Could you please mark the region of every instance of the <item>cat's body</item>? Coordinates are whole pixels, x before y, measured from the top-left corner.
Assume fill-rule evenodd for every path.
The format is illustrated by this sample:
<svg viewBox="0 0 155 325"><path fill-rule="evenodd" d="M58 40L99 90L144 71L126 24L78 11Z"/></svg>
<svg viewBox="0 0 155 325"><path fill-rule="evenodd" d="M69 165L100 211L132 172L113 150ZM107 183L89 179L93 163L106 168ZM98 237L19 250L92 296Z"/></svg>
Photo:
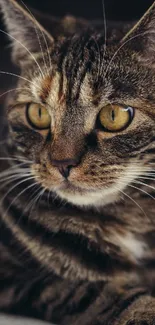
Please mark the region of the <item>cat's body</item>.
<svg viewBox="0 0 155 325"><path fill-rule="evenodd" d="M153 201L154 161L154 142L155 132L154 125L155 87L152 49L155 42L150 31L149 38L150 46L146 37L155 15L155 4L141 22L142 32L138 26L126 36L129 26L111 24L105 36L99 23L93 25L83 20L76 20L72 17L68 17L61 22L54 21L51 30L48 18L44 25L57 40L53 39L45 30L40 31L40 27L12 0L1 0L2 9L12 38L15 43L13 49L13 58L20 66L22 73L18 83L16 92L10 92L6 105L9 123L9 131L8 140L3 147L1 166L3 186L0 190L2 199L0 205L1 220L0 239L0 311L31 316L63 325L113 325L138 324L142 321L150 325L155 323L155 300L153 296L154 270L155 205ZM118 105L133 106L137 109L130 117L131 126L128 120L118 133L107 132L106 128L102 131L99 121L94 122L99 111L111 102ZM47 132L49 117L43 108L38 114L39 118L44 117L43 124L33 127L38 121L34 113L39 103L42 108L45 103L50 115L53 132ZM144 34L139 43L134 35ZM21 37L22 32L24 36L23 47ZM145 24L148 29L145 35Z"/></svg>

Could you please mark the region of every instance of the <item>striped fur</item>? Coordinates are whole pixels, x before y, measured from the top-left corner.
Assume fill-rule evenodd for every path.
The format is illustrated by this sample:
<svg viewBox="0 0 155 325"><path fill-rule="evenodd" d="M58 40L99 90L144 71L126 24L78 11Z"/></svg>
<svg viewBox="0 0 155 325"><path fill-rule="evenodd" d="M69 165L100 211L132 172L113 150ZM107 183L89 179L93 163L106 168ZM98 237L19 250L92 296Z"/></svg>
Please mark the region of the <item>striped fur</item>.
<svg viewBox="0 0 155 325"><path fill-rule="evenodd" d="M68 16L58 23L56 19L51 21L52 33L46 31L25 9L20 7L15 0L0 0L5 21L13 41L13 58L21 70L16 90L10 93L5 104L8 124L6 141L2 148L0 163L1 168L0 205L0 311L33 317L58 324L80 325L112 325L155 324L154 273L155 206L154 199L155 108L154 45L154 37L155 3L135 27L126 34L126 26L109 24L106 45L103 26ZM135 107L135 115L132 123L127 129L115 134L98 130L96 126L98 113L110 102ZM27 108L30 103L37 103L45 106L51 118L51 131L34 129L27 120ZM63 187L62 175L54 165L53 161L68 160L76 157L78 163L72 170L69 177L70 184ZM19 28L23 22L24 28Z"/></svg>

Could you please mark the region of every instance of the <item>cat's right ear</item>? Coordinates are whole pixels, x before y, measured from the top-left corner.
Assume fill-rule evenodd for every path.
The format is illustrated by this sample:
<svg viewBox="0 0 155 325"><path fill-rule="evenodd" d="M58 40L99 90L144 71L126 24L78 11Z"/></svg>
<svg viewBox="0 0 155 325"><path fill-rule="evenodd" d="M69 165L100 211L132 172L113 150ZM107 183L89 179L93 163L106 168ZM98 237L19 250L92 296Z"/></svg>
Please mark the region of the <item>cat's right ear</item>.
<svg viewBox="0 0 155 325"><path fill-rule="evenodd" d="M35 20L34 16L30 13L28 7L26 11L23 7L22 7L14 0L0 0L0 7L2 10L3 15L8 34L12 42L12 56L14 63L20 66L25 65L29 61L33 59L39 53L43 51L47 51L47 48L53 47L54 41L48 32Z"/></svg>
<svg viewBox="0 0 155 325"><path fill-rule="evenodd" d="M155 63L155 0L152 5L138 22L125 36L121 41L122 45L121 47L125 45L130 46L138 55L139 60L147 64L154 65Z"/></svg>

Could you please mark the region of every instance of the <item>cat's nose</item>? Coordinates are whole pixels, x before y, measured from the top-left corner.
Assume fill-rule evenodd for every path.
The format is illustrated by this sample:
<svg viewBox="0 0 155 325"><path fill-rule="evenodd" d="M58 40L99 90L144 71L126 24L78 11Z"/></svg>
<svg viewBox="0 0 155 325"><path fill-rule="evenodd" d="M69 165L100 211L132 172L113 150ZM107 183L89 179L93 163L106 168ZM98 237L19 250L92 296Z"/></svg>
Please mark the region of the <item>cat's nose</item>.
<svg viewBox="0 0 155 325"><path fill-rule="evenodd" d="M79 161L78 159L67 159L65 160L53 160L51 161L53 166L58 168L58 169L60 173L64 178L68 178L69 174L70 174L70 170L74 167L76 167L78 165Z"/></svg>

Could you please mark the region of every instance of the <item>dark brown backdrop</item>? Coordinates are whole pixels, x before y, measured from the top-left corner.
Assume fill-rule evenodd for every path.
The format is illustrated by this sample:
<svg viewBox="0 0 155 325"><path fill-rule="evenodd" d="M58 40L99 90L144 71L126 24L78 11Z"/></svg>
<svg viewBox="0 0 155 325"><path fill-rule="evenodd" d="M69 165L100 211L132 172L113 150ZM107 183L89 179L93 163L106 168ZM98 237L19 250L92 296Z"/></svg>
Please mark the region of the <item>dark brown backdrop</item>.
<svg viewBox="0 0 155 325"><path fill-rule="evenodd" d="M103 18L103 0L25 0L25 4L26 3L34 7L45 11L52 12L53 15L61 16L68 13L75 15L82 16L89 18ZM152 0L104 0L105 5L106 9L106 15L108 19L117 19L115 20L123 19L121 20L135 19L141 16L143 13L153 2Z"/></svg>

